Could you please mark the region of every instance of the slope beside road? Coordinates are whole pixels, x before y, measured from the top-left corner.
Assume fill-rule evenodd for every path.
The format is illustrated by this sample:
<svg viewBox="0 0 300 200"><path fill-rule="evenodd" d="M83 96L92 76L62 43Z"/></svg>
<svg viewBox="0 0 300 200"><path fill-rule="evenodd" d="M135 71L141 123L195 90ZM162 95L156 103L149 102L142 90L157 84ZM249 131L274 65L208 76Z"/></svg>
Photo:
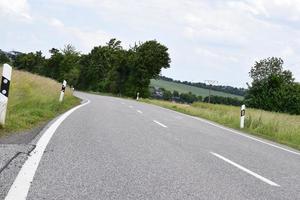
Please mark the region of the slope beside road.
<svg viewBox="0 0 300 200"><path fill-rule="evenodd" d="M159 107L130 100L80 93L76 93L79 97L90 100L90 103L77 109L62 121L53 134L41 155L41 159L26 192L27 199L66 199L297 199L300 195L300 153L287 147L279 145L258 139L246 137L242 134L220 127L205 121ZM6 181L3 177L5 171L16 170L13 165L8 167L0 176L1 184L6 185L0 192L0 196L5 198L12 183ZM24 184L18 186L18 181L27 179L18 175L13 186L19 187L24 191ZM31 154L25 164L34 156ZM16 193L14 200L18 200Z"/></svg>

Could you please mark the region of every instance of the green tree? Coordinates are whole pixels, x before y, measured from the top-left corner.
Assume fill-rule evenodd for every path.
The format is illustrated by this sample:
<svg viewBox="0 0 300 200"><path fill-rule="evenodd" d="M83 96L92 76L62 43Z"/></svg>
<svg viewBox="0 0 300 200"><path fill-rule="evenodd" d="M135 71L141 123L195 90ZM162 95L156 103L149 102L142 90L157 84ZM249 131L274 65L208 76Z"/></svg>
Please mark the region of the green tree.
<svg viewBox="0 0 300 200"><path fill-rule="evenodd" d="M169 100L167 101L172 100L172 93L170 91L166 90L163 92L163 100Z"/></svg>
<svg viewBox="0 0 300 200"><path fill-rule="evenodd" d="M14 66L19 69L23 69L34 73L42 74L43 72L46 60L41 51L34 52L36 53L31 52L27 54L21 54L16 57L13 63Z"/></svg>
<svg viewBox="0 0 300 200"><path fill-rule="evenodd" d="M265 59L255 63L255 65L251 68L250 72L250 76L253 80L251 86L250 85L247 93L245 99L246 104L251 107L258 108L271 111L281 112L285 112L294 113L294 108L297 103L296 100L300 94L297 89L298 87L294 80L291 72L287 70L283 70L283 60L279 58L271 58Z"/></svg>
<svg viewBox="0 0 300 200"><path fill-rule="evenodd" d="M173 97L179 97L179 92L175 90L173 92Z"/></svg>
<svg viewBox="0 0 300 200"><path fill-rule="evenodd" d="M170 64L170 60L167 47L161 44L154 40L152 40L135 46L129 50L128 60L130 68L130 75L129 80L127 84L127 95L131 96L135 95L136 91L139 91L142 96L148 96L149 92L148 87L149 89L150 80L158 77L160 73L162 68L169 68Z"/></svg>
<svg viewBox="0 0 300 200"><path fill-rule="evenodd" d="M0 64L9 63L10 61L10 60L6 55L4 52L0 51Z"/></svg>

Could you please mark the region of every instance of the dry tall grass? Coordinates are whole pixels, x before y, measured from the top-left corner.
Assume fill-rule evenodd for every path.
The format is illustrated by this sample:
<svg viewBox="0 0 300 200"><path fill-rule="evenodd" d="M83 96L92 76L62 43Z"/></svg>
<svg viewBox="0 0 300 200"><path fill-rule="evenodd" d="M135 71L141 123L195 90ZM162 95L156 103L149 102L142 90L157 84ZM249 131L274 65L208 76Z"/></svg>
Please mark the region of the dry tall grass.
<svg viewBox="0 0 300 200"><path fill-rule="evenodd" d="M47 78L37 75L26 72L13 69L12 77L9 94L8 107L6 122L5 126L0 129L0 136L6 134L17 131L20 131L32 128L54 117L70 108L79 103L79 99L73 96L70 89L66 89L65 97L63 103L58 102L61 86L61 84L51 79ZM0 72L2 72L2 68L0 68Z"/></svg>

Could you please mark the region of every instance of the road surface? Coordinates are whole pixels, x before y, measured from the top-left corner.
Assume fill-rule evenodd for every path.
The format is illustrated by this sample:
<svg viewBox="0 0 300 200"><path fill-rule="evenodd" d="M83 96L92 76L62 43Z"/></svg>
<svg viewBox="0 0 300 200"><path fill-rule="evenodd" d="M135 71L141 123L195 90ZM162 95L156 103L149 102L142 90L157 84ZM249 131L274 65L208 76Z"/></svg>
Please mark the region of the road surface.
<svg viewBox="0 0 300 200"><path fill-rule="evenodd" d="M36 170L29 169L33 174L19 174L5 199L21 199L25 191L28 200L55 199L156 199L231 199L300 199L300 153L287 147L283 146L228 130L208 122L169 110L131 100L80 93L75 94L91 101L73 112L62 121L49 139L49 143L45 140L45 150L40 155L40 160ZM34 175L33 180L27 183L28 177ZM34 159L38 158L36 150ZM36 164L36 159L31 165Z"/></svg>

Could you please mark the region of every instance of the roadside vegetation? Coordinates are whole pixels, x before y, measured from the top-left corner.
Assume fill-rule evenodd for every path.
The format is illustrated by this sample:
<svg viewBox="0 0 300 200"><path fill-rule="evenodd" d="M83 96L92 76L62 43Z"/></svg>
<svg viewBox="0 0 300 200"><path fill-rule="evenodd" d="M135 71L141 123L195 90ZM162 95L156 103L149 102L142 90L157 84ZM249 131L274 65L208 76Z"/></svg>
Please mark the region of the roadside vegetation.
<svg viewBox="0 0 300 200"><path fill-rule="evenodd" d="M300 115L292 115L266 111L255 109L247 109L246 112L245 125L244 132L248 133L268 139L276 142L281 143L300 150ZM236 106L220 105L201 102L197 102L190 105L186 104L182 104L159 100L147 99L142 99L143 102L154 104L163 107L194 116L199 117L216 122L222 125L235 129L239 130L240 116L240 107Z"/></svg>
<svg viewBox="0 0 300 200"><path fill-rule="evenodd" d="M94 47L88 54L82 54L75 49L72 45L67 45L61 50L53 48L49 50L51 55L49 59L44 57L41 51L26 53L20 53L14 58L12 58L12 64L15 68L27 71L54 79L60 82L66 80L69 85L73 86L77 89L87 91L110 93L122 96L135 97L138 91L142 97L148 97L150 80L157 77L160 73L162 68L169 68L170 60L167 47L154 40L137 43L128 49L123 48L120 40L112 39L105 45L101 45Z"/></svg>
<svg viewBox="0 0 300 200"><path fill-rule="evenodd" d="M60 103L58 100L59 98L61 88L61 84L51 79L43 77L26 72L13 69L12 78L9 94L8 107L5 126L0 128L0 136L7 135L14 132L29 130L42 124L80 103L79 99L73 96L71 90L67 87L64 98L64 101ZM0 70L2 73L2 66Z"/></svg>

